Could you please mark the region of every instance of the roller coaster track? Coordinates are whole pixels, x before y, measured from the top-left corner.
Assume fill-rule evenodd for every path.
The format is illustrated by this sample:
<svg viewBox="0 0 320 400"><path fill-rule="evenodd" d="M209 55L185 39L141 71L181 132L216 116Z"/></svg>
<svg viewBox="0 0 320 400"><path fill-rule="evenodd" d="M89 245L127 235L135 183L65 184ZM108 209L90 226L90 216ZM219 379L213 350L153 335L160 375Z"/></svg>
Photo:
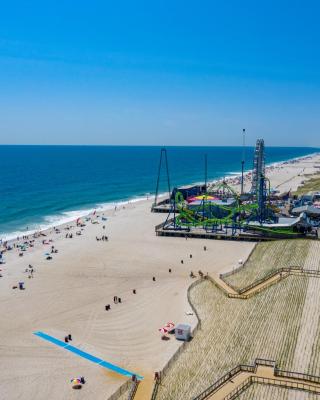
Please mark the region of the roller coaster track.
<svg viewBox="0 0 320 400"><path fill-rule="evenodd" d="M231 227L232 226L239 228L257 231L265 233L284 235L295 237L299 237L299 232L293 232L291 227L269 228L265 226L257 225L248 225L247 219L242 220L238 219L235 223L235 217L244 213L255 213L258 209L258 204L255 203L251 204L239 204L238 198L236 206L230 207L219 205L210 205L203 200L203 203L193 210L188 209L185 205L183 197L181 193L177 191L175 199L176 207L179 213L175 218L176 225L180 226L207 227L223 225ZM212 207L220 210L227 214L221 218L217 217L209 218L204 215L204 211L211 210Z"/></svg>

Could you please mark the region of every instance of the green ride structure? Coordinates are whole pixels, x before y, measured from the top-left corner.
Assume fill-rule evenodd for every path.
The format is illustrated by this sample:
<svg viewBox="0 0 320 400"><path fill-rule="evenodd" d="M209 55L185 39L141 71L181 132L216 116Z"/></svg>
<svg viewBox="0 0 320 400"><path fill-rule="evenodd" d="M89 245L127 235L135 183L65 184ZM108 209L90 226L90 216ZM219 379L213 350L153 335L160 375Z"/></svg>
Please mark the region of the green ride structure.
<svg viewBox="0 0 320 400"><path fill-rule="evenodd" d="M218 184L214 192L205 193L197 197L199 201L189 203L179 190L174 190L171 197L172 206L167 218L163 226L164 230L182 231L189 232L202 230L207 233L223 234L225 236L233 236L249 234L260 236L275 237L298 237L305 234L307 229L303 216L296 218L283 218L276 216L275 209L270 200L270 182L261 174L257 187L256 195L251 194L251 198L246 201L242 201L240 196L224 181Z"/></svg>
<svg viewBox="0 0 320 400"><path fill-rule="evenodd" d="M168 215L164 223L159 225L156 229L157 233L163 235L183 236L183 232L187 235L199 237L220 237L257 238L261 237L278 238L293 238L303 236L311 230L310 225L305 214L301 214L297 218L279 215L276 204L272 204L270 193L270 182L265 176L264 140L258 138L254 155L251 190L247 193L243 193L243 175L241 182L241 194L237 193L226 181L218 182L208 190L206 173L205 185L197 187L174 189L171 194L168 166L166 167L168 178L169 198L166 204ZM157 199L162 153L161 154L157 185L155 204ZM197 188L197 194L193 193L193 188ZM165 159L167 164L166 152Z"/></svg>

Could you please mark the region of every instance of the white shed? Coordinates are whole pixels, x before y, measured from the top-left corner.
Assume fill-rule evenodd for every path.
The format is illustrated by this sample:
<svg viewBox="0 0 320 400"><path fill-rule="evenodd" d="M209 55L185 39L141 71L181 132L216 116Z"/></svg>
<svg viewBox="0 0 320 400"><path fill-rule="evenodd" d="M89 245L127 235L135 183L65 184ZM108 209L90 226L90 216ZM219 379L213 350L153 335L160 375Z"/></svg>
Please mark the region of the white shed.
<svg viewBox="0 0 320 400"><path fill-rule="evenodd" d="M175 328L175 338L179 340L182 340L186 341L190 340L191 336L191 326L187 324L178 324Z"/></svg>

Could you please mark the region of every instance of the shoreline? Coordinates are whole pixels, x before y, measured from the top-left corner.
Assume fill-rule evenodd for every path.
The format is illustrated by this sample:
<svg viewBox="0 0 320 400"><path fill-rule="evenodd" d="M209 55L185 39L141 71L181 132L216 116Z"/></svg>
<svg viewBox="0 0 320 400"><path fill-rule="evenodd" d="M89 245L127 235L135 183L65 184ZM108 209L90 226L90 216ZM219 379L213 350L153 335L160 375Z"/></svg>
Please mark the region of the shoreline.
<svg viewBox="0 0 320 400"><path fill-rule="evenodd" d="M84 220L85 226L76 226L75 221L58 228L58 232L52 229L47 230L46 236L40 236L23 251L16 247L4 254L5 264L1 265L0 294L0 324L3 347L0 362L4 375L0 388L7 398L14 400L27 400L37 397L37 393L41 387L41 397L49 400L70 398L70 379L74 376L85 376L87 382L82 391L77 393L78 400L93 398L100 400L107 398L123 384L124 378L103 370L75 356L42 341L31 333L40 331L61 340L71 332L73 339L72 345L111 363L144 376L141 399L147 399L152 390L154 372L161 370L172 356L182 345L172 337L167 341L161 340L159 329L169 322L190 324L192 328L196 325L196 318L188 303L187 289L194 281L190 276L190 271L199 276L199 269L213 277L233 269L239 264L239 260L246 260L255 244L247 242L195 240L183 238L157 237L154 231L154 226L163 221L164 215L150 212L152 199L124 205L118 208L92 214ZM293 178L295 186L304 179L303 173L311 173L316 170L315 165L320 163L320 155L310 162L307 156L305 162L289 163L271 171L278 183ZM114 304L113 299L114 295L122 297L122 304ZM24 282L25 290L13 289L19 282ZM28 265L32 266L34 273L30 275ZM107 304L111 305L111 311L104 310ZM52 245L57 252L50 253ZM102 236L107 236L109 240L102 240ZM283 184L283 190L290 184ZM52 259L47 259L47 251Z"/></svg>
<svg viewBox="0 0 320 400"><path fill-rule="evenodd" d="M202 270L211 274L229 270L240 258L245 259L252 249L252 243L217 242L208 244L205 240L194 241L182 239L174 240L158 238L154 233L154 227L164 216L150 212L151 200L110 212L105 231L101 223L87 223L81 236L76 236L74 227L69 231L61 230L60 234L50 233L46 238L47 245L42 243L42 237L19 258L17 251L9 251L2 269L3 276L0 280L0 324L4 347L0 367L7 365L1 386L12 400L19 399L13 393L18 381L24 394L19 400L33 398L39 385L44 391L43 397L49 400L70 398L69 377L81 375L86 377L87 382L78 399L94 398L102 400L109 397L124 382L124 378L104 371L89 363L39 340L32 332L40 331L62 340L66 334L72 333L73 345L104 360L144 376L143 386L148 393L152 390L154 371L161 370L171 356L182 344L177 340L162 341L158 330L169 321L196 326L196 318L189 305L186 294L191 282L190 269L197 273L200 266ZM44 252L52 246L59 250L48 262ZM20 281L25 281L25 290L11 290ZM35 271L31 280L25 270L30 263ZM112 299L114 295L122 297L122 305L114 305ZM108 241L95 240L105 233L110 237ZM31 375L32 385L20 378ZM107 303L111 304L111 311L104 311ZM72 239L65 237L66 232L74 235ZM212 255L215 255L216 262L212 265ZM137 290L137 294L132 294L133 288ZM52 387L52 376L56 383ZM205 244L207 251L202 250Z"/></svg>
<svg viewBox="0 0 320 400"><path fill-rule="evenodd" d="M51 230L55 227L63 227L67 224L72 224L79 218L85 218L89 216L94 212L100 213L104 213L114 209L116 207L120 207L131 204L147 201L154 197L154 193L150 193L143 196L128 198L130 199L120 199L116 201L95 204L97 206L83 209L66 211L59 215L45 216L44 219L53 219L57 218L56 221L46 223L44 222L37 227L29 230L22 230L5 233L0 233L0 243L5 242L12 243L22 236L32 236L35 234L45 233ZM310 158L313 158L319 156L320 152L314 152L307 155L297 157L271 163L266 165L266 171L276 167L280 167ZM218 177L207 182L209 186L224 179L229 184L236 187L240 184L241 172L235 171L236 172L231 172L224 176ZM189 186L203 184L203 182L193 182L179 185L180 186ZM251 170L246 170L244 174L245 181L251 174ZM167 196L167 192L163 192L158 195L159 198Z"/></svg>

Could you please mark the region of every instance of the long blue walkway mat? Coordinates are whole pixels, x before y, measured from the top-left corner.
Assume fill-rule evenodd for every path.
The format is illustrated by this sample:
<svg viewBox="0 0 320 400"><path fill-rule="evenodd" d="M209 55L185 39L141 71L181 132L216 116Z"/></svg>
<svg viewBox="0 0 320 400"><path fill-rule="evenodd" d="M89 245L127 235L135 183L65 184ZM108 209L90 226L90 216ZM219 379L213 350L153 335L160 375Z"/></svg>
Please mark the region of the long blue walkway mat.
<svg viewBox="0 0 320 400"><path fill-rule="evenodd" d="M79 349L60 340L53 337L42 332L38 331L33 333L35 335L54 344L90 361L100 366L113 371L117 373L131 378L134 374L140 381L144 378L139 375L121 368L115 365L101 359Z"/></svg>

